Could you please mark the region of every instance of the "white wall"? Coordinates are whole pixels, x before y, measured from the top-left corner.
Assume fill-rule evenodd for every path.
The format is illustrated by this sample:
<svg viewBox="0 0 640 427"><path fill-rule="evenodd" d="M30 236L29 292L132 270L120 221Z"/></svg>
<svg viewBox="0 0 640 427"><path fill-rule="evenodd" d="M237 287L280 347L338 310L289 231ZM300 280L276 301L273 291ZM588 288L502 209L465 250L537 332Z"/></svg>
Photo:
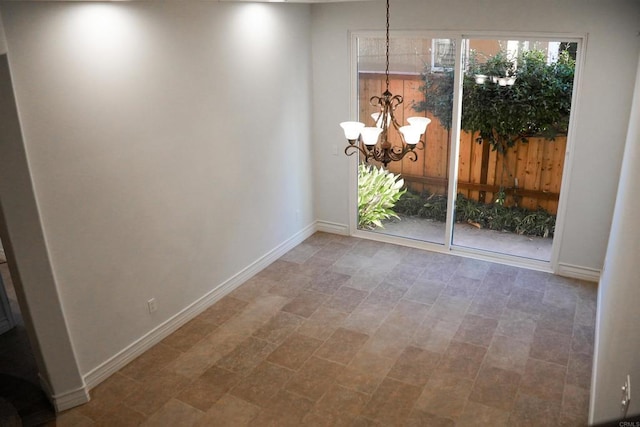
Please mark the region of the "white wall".
<svg viewBox="0 0 640 427"><path fill-rule="evenodd" d="M566 214L567 218L561 240L559 263L598 270L602 267L614 202L631 102L631 88L634 81L640 44L640 37L636 37L640 20L640 3L632 0L596 1L572 0L568 1L542 0L534 4L502 0L487 1L465 0L437 0L431 1L408 0L391 2L391 30L501 31L569 33L589 34L579 103L575 105L576 141ZM349 31L366 30L382 30L384 26L384 5L380 2L338 3L314 5L312 9L313 34L314 120L313 134L316 165L316 194L318 220L348 225L348 158L340 152L338 156L331 155L332 145L337 144L341 149L346 145L338 123L350 117Z"/></svg>
<svg viewBox="0 0 640 427"><path fill-rule="evenodd" d="M311 114L310 9L308 5L191 2L187 3L20 3L1 4L15 89L33 182L56 283L82 374L86 374L313 222L313 198L310 139ZM159 310L151 316L147 312L147 299L155 297Z"/></svg>
<svg viewBox="0 0 640 427"><path fill-rule="evenodd" d="M640 63L639 63L629 127L608 248L602 276L599 287L597 328L591 402L591 422L602 422L620 418L621 389L627 374L631 375L633 392L628 415L640 415L640 401L637 397L640 383L640 365L637 358L640 353L640 339L638 333L640 322L640 311L637 306L640 299L640 264L638 260L640 252L640 228L638 224L638 214L640 206Z"/></svg>

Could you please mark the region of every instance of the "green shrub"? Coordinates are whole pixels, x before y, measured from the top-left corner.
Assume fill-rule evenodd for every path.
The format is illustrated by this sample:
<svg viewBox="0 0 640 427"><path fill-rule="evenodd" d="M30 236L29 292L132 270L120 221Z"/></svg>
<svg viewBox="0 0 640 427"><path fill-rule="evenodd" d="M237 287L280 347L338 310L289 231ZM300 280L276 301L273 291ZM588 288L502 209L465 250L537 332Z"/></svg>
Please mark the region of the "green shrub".
<svg viewBox="0 0 640 427"><path fill-rule="evenodd" d="M459 223L472 223L482 228L516 233L522 235L546 237L552 237L555 231L556 216L541 209L533 211L519 207L506 207L498 201L488 204L481 203L467 198L459 193L456 199L455 221ZM424 193L420 195L408 191L400 199L396 205L396 211L401 214L411 216L416 216L442 222L446 221L447 196Z"/></svg>
<svg viewBox="0 0 640 427"><path fill-rule="evenodd" d="M372 229L376 227L383 227L382 221L392 217L399 218L393 209L397 201L407 191L402 189L404 185L404 180L381 167L378 168L360 163L358 170L358 227Z"/></svg>

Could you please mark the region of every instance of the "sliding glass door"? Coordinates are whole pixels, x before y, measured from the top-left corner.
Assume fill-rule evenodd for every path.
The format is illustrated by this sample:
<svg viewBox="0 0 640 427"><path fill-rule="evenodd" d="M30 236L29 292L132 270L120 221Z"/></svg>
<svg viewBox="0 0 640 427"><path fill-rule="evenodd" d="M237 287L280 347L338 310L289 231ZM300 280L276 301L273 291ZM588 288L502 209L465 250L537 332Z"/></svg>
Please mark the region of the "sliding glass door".
<svg viewBox="0 0 640 427"><path fill-rule="evenodd" d="M401 125L406 124L409 117L419 116L432 119L423 138L425 145L418 145L416 161L406 157L401 161L390 163L384 172L391 174L386 182L403 180L402 194L392 208L394 214L384 218L377 224L366 216L367 203L379 203L378 196L384 194L393 197L385 188L369 188L384 181L370 178L372 174L378 173L382 165L360 162L358 180L361 198L358 227L372 232L444 245L446 233L447 199L450 151L452 106L448 103L439 106L434 110L428 102L430 93L437 93L444 98L453 99L453 86L447 77L453 76L455 61L455 40L447 38L407 37L393 37L390 44L390 60L389 91L394 95L403 96L403 103L395 110L395 117ZM385 42L383 38L371 37L358 38L357 70L359 115L358 120L370 126L374 123L372 115L378 112L378 108L369 103L371 97L378 96L386 90L385 61ZM400 136L391 131L392 144L400 144ZM371 200L362 200L368 196Z"/></svg>

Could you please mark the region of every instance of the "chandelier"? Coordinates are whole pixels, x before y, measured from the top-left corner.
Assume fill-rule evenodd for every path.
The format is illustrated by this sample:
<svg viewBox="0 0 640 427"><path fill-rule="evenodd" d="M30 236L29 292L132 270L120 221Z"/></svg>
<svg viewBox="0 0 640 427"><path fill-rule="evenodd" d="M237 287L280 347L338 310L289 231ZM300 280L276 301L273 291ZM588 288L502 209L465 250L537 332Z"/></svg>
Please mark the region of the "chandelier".
<svg viewBox="0 0 640 427"><path fill-rule="evenodd" d="M410 117L406 120L410 125L400 126L394 115L396 108L403 103L403 97L399 95L393 95L389 90L389 0L386 0L386 66L385 70L386 84L386 89L382 96L374 96L370 98L370 104L380 110L371 115L376 125L371 128L360 122L350 121L340 123L349 144L345 149L345 154L349 156L359 151L363 155L366 162L372 160L380 162L386 167L390 162L402 160L405 156L412 161L417 161L417 154L415 150L419 143L423 149L425 143L421 138L431 120L425 117ZM389 132L392 127L400 136L401 145L391 144Z"/></svg>

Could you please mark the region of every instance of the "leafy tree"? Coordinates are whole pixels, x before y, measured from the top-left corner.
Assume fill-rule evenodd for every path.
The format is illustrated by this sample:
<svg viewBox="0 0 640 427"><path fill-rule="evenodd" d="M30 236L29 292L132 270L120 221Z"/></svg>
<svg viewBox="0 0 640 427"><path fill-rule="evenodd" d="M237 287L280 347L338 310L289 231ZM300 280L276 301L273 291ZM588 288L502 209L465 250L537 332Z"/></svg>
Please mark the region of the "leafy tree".
<svg viewBox="0 0 640 427"><path fill-rule="evenodd" d="M478 61L478 52L473 52L463 78L463 92L461 125L462 129L479 135L478 142L488 141L494 149L503 154L519 140L526 142L528 137L539 135L552 140L557 134L567 133L571 103L575 63L567 50L563 51L556 62L547 65L546 52L538 50L524 51L515 61L502 51L482 62ZM428 70L423 75L423 85L421 89L425 95L424 101L415 103L413 107L417 112L429 111L436 117L446 129L450 129L452 124L453 84L454 79L453 70L442 73L433 73ZM502 77L506 76L515 77L515 83L510 86L501 86L490 81L491 76ZM485 75L490 77L484 84L476 84L475 75Z"/></svg>

